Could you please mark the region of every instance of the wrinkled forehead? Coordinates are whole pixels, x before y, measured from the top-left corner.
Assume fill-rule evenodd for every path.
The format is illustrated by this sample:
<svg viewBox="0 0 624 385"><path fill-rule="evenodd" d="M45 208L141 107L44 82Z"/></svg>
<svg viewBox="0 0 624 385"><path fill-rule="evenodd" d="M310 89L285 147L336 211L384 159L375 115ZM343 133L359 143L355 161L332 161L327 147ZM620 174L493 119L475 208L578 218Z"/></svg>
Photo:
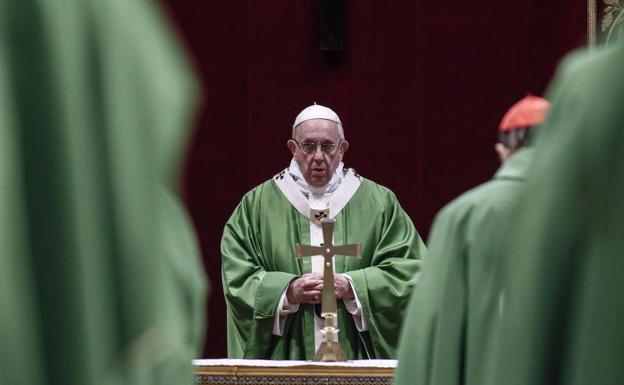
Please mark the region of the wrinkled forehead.
<svg viewBox="0 0 624 385"><path fill-rule="evenodd" d="M299 141L309 140L320 141L328 140L330 141L337 142L340 138L340 137L336 123L330 120L322 119L313 119L302 122L295 129L295 138Z"/></svg>

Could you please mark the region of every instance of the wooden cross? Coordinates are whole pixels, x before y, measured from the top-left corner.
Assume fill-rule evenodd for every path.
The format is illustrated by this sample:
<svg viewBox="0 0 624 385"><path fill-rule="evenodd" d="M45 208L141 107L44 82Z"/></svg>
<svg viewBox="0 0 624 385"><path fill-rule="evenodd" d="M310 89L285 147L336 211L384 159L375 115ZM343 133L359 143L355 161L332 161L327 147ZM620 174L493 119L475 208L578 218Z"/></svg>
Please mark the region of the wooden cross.
<svg viewBox="0 0 624 385"><path fill-rule="evenodd" d="M332 259L334 255L338 255L359 257L361 253L361 243L337 246L333 245L333 235L335 223L334 219L324 218L321 221L323 236L323 244L316 246L296 244L296 256L300 258L318 255L322 255L324 258L323 285L322 296L321 317L325 319L325 325L322 331L324 335L324 340L319 348L315 359L318 361L342 361L347 360L338 343L338 332L336 319L337 315L337 303L335 295L334 274L333 263Z"/></svg>

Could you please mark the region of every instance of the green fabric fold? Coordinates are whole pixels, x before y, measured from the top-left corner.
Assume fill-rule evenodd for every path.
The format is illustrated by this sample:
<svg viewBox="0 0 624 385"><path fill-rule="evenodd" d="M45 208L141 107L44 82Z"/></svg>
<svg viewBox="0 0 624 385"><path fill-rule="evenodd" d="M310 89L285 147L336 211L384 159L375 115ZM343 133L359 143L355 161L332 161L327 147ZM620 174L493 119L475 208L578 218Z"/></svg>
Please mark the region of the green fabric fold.
<svg viewBox="0 0 624 385"><path fill-rule="evenodd" d="M13 0L0 2L0 181L0 319L0 383L15 385L61 385L191 383L194 374L189 360L197 353L203 322L203 300L205 292L201 270L195 270L196 284L181 283L175 270L181 254L198 269L191 226L170 230L166 224L172 217L161 197L164 186L172 191L196 93L193 76L161 13L152 2L116 0L62 0L54 1Z"/></svg>

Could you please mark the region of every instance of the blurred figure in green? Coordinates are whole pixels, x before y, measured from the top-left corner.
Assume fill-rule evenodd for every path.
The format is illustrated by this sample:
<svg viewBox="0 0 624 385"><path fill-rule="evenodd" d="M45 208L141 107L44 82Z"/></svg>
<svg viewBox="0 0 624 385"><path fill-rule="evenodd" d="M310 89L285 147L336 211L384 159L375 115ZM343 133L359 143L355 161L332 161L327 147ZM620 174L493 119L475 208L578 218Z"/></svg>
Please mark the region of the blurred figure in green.
<svg viewBox="0 0 624 385"><path fill-rule="evenodd" d="M624 61L624 45L620 45L590 53L575 54L563 62L551 89L553 108L536 145L536 152L526 192L518 201L510 239L502 248L503 261L504 305L499 349L493 352L498 368L491 384L521 385L564 384L620 385L624 383L624 252L624 161L622 153L624 146L624 79L621 75L621 66Z"/></svg>
<svg viewBox="0 0 624 385"><path fill-rule="evenodd" d="M192 75L160 12L151 2L119 0L7 0L0 3L0 310L0 383L9 385L174 384L193 383L192 357L196 357L201 339L203 304L206 286L197 258L197 249L188 219L176 199L164 189L173 190L196 92Z"/></svg>
<svg viewBox="0 0 624 385"><path fill-rule="evenodd" d="M494 256L484 253L483 249L489 247L494 240L484 237L482 231L490 222L514 220L510 214L515 199L524 190L527 169L533 156L533 150L528 146L532 134L543 121L550 105L546 99L529 95L512 106L502 119L499 129L499 142L495 147L502 164L493 179L465 193L444 207L435 219L429 241L429 250L424 262L421 280L411 299L400 340L399 363L396 373L395 383L401 385L423 385L482 384L488 373L487 363L484 359L491 346L494 330L500 316Z"/></svg>

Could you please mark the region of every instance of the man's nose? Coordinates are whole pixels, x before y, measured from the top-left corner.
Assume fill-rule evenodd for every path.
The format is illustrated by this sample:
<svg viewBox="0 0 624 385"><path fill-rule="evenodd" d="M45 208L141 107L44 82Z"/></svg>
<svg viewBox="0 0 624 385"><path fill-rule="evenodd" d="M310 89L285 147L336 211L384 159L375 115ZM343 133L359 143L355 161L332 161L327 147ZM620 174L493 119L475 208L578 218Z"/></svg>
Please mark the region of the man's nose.
<svg viewBox="0 0 624 385"><path fill-rule="evenodd" d="M325 154L322 149L321 151L321 146L316 146L316 148L314 150L314 160L321 160L325 159Z"/></svg>
<svg viewBox="0 0 624 385"><path fill-rule="evenodd" d="M320 162L324 161L324 154L320 146L317 146L313 154L313 158L316 162Z"/></svg>

